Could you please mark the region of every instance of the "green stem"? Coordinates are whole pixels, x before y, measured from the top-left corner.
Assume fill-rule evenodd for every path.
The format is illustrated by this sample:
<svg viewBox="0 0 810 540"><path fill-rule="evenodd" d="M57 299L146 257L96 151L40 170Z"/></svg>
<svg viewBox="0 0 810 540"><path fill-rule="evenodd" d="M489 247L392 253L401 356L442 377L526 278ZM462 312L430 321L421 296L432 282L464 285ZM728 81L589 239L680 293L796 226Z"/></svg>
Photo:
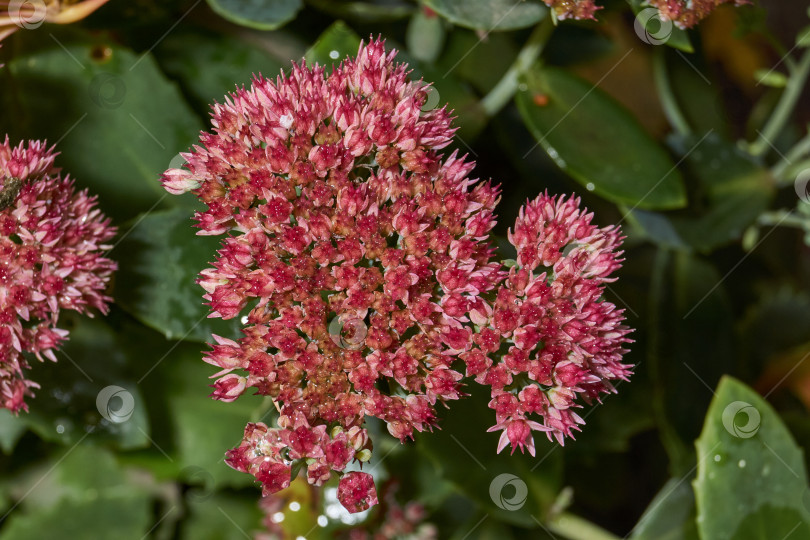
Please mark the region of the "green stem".
<svg viewBox="0 0 810 540"><path fill-rule="evenodd" d="M684 136L691 133L691 129L678 104L672 89L669 76L666 65L664 47L658 47L655 52L653 65L655 82L660 100L665 114L670 123L677 133Z"/></svg>
<svg viewBox="0 0 810 540"><path fill-rule="evenodd" d="M810 219L800 215L796 215L787 210L777 210L775 211L767 212L760 215L757 219L757 223L762 226L775 225L790 227L801 229L806 231L810 230Z"/></svg>
<svg viewBox="0 0 810 540"><path fill-rule="evenodd" d="M518 88L518 77L530 68L543 50L554 29L554 24L551 16L547 16L535 28L519 53L515 61L497 84L481 101L482 108L489 117L493 117L512 99Z"/></svg>
<svg viewBox="0 0 810 540"><path fill-rule="evenodd" d="M564 512L551 519L547 524L548 529L553 532L571 540L619 540L619 537L584 519L570 513Z"/></svg>
<svg viewBox="0 0 810 540"><path fill-rule="evenodd" d="M773 167L771 171L774 177L781 181L788 170L793 167L793 162L799 160L807 154L810 153L810 132L806 136L799 141L787 152L782 161L775 165ZM790 179L790 183L792 183L794 179Z"/></svg>
<svg viewBox="0 0 810 540"><path fill-rule="evenodd" d="M796 67L795 71L791 74L778 103L771 116L759 135L756 141L749 146L749 153L754 156L760 156L766 153L772 141L778 137L791 115L804 87L807 78L810 73L810 48L803 55Z"/></svg>

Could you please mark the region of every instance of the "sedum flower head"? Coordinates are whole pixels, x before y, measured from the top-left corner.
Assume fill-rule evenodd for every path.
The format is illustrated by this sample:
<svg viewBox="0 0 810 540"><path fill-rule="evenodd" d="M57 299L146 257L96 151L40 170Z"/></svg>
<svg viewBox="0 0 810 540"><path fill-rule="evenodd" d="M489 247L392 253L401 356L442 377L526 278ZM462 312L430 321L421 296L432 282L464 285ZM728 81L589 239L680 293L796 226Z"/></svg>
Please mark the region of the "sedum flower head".
<svg viewBox="0 0 810 540"><path fill-rule="evenodd" d="M525 209L512 235L521 265L510 270L494 261L489 239L500 190L469 177L475 164L456 154L442 155L454 132L446 109L423 110L427 95L423 83L410 81L407 70L379 40L360 46L359 53L328 73L322 67L297 65L273 81L260 77L213 106L213 131L201 135L200 144L184 155L186 166L165 172L162 184L171 193L193 192L207 207L195 216L202 235L226 235L214 263L199 278L213 317L242 318L244 337L236 341L216 336L205 360L219 369L212 397L229 402L249 391L272 397L279 410L278 428L249 423L242 444L227 454L230 466L255 475L268 495L289 485L295 465L305 464L308 482L320 486L352 461L367 462L373 449L363 422L368 416L384 420L390 433L403 441L436 425L436 406L462 397L462 371L491 387L497 403L518 399L512 379L522 373L538 383L522 393L550 402L533 410L496 408L499 422L513 446L533 450L530 434L534 428L569 435L574 394L584 392L588 400L609 387L601 381L628 373L617 364L624 335L620 312L599 301L605 276L617 267L618 231L596 229L574 201L536 202ZM532 270L552 259L556 280L542 288ZM497 358L503 341L520 344L508 359ZM547 228L541 218L549 213L548 204L558 209ZM342 500L351 512L362 506L347 495ZM516 282L528 275L537 285L529 290ZM545 425L524 418L533 411L544 416ZM551 253L569 244L579 244L567 255ZM575 331L591 341L578 343ZM542 361L528 356L546 354Z"/></svg>
<svg viewBox="0 0 810 540"><path fill-rule="evenodd" d="M480 349L468 353L467 374L491 388L490 407L496 411L496 425L489 430L503 430L498 451L510 443L514 449L526 447L534 455L532 431L543 431L560 443L584 422L574 411L578 396L588 403L599 399L600 394L615 391L611 381L628 379L630 368L621 361L629 329L623 325L623 311L602 298L605 284L616 279L609 276L620 266L622 252L618 250L622 239L616 227L598 228L591 223L593 215L582 209L578 198L552 197L545 194L523 206L508 241L517 249L517 259L508 276L497 290L493 313L486 328L481 331ZM493 363L483 354L505 343L507 348L500 360ZM543 420L543 425L529 419L533 414Z"/></svg>
<svg viewBox="0 0 810 540"><path fill-rule="evenodd" d="M102 256L109 246L104 243L114 236L115 230L96 207L95 198L89 197L86 191L76 192L71 178L61 176L53 164L56 154L42 142L32 141L12 148L7 137L0 147L0 322L0 406L16 412L27 407L23 400L38 385L25 378L24 371L28 366L24 353L31 353L41 361L44 357L56 362L54 351L67 336L68 332L56 327L60 310L65 309L86 313L93 308L105 313L110 299L103 294L116 263Z"/></svg>
<svg viewBox="0 0 810 540"><path fill-rule="evenodd" d="M561 20L570 19L595 19L594 13L602 7L597 6L593 0L544 0L545 4L552 10L557 19Z"/></svg>

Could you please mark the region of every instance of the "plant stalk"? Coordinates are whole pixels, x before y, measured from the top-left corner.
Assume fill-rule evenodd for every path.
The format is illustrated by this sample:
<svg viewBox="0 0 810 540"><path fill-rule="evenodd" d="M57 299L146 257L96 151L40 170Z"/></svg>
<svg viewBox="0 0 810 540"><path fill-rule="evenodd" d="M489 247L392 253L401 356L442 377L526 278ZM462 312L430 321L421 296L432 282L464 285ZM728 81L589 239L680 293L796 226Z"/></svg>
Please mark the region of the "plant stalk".
<svg viewBox="0 0 810 540"><path fill-rule="evenodd" d="M780 134L790 117L801 94L810 73L810 49L807 49L791 74L777 105L766 124L760 132L758 139L749 146L749 153L754 156L760 156L766 153L772 142Z"/></svg>
<svg viewBox="0 0 810 540"><path fill-rule="evenodd" d="M551 519L547 524L548 529L553 532L571 540L620 540L619 537L605 530L589 521L570 513L564 512Z"/></svg>
<svg viewBox="0 0 810 540"><path fill-rule="evenodd" d="M535 28L517 56L516 60L496 85L480 102L483 109L488 117L493 117L512 99L518 88L518 77L530 68L538 58L549 39L555 27L551 16L546 16Z"/></svg>

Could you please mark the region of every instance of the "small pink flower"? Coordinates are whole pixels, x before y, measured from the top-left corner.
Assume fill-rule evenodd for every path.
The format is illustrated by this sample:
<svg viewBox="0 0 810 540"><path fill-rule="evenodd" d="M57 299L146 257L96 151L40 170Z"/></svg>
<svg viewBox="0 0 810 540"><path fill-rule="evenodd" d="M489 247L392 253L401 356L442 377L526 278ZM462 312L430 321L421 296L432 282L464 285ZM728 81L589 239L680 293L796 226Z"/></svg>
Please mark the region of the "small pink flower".
<svg viewBox="0 0 810 540"><path fill-rule="evenodd" d="M706 17L720 5L733 2L736 6L750 4L750 0L649 0L648 4L659 9L662 19L671 21L680 28L684 29L693 27L699 22Z"/></svg>
<svg viewBox="0 0 810 540"><path fill-rule="evenodd" d="M373 478L370 474L361 472L350 472L343 475L339 481L337 497L341 504L351 513L356 513L364 511L378 503L377 494Z"/></svg>
<svg viewBox="0 0 810 540"><path fill-rule="evenodd" d="M56 327L60 310L66 309L89 314L93 308L105 314L110 300L104 293L116 264L102 254L112 247L105 243L114 236L116 231L96 207L96 200L85 191L75 191L72 179L61 176L53 166L56 153L43 142L35 141L12 147L7 136L0 146L0 325L0 406L16 412L27 407L23 399L39 386L24 377L28 365L22 353L31 353L41 361L45 358L56 362L54 351L66 339L68 332Z"/></svg>

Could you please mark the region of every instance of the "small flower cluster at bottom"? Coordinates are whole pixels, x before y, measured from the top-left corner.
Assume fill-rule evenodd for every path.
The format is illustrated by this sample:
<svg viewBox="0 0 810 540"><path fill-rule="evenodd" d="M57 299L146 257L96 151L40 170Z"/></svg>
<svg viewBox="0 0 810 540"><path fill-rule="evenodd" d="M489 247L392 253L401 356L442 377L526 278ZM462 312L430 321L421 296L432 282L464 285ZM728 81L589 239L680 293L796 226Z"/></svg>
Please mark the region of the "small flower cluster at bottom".
<svg viewBox="0 0 810 540"><path fill-rule="evenodd" d="M243 440L240 446L227 452L225 461L233 468L253 475L263 485L263 495L267 496L289 486L293 469L296 464L306 465L306 478L311 485L320 486L329 480L332 471L343 471L352 460L367 462L371 456L371 443L366 430L355 426L347 430L337 425L328 435L324 424L312 428L304 416L299 414L292 425L282 420L283 427L276 429L268 428L264 423L250 423L246 426ZM338 493L339 501L352 512L360 512L376 504L377 500L372 477L365 472L346 473L341 478Z"/></svg>

